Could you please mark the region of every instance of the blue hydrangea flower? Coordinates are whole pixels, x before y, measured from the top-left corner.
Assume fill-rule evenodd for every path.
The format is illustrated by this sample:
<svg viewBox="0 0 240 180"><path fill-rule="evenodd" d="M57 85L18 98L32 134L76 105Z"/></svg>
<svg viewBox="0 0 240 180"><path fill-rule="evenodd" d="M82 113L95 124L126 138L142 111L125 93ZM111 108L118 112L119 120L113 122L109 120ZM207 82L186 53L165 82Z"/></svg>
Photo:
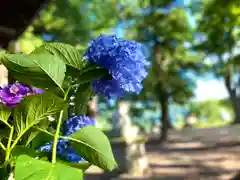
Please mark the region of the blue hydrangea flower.
<svg viewBox="0 0 240 180"><path fill-rule="evenodd" d="M82 128L88 126L95 126L95 120L90 118L86 116L75 116L71 118L63 123L63 125L62 132L63 136L69 136ZM64 159L71 162L77 163L85 161L82 157L78 156L74 150L69 143L70 142L66 139L60 139L58 140L57 149L57 155L63 159ZM52 152L52 142L49 143L39 148L39 151L42 152Z"/></svg>
<svg viewBox="0 0 240 180"><path fill-rule="evenodd" d="M59 139L58 141L57 148L57 154L63 159L67 161L68 161L72 162L77 163L85 161L82 157L78 156L72 147L69 145L68 140L63 139ZM51 153L52 151L52 142L51 142L47 144L41 147L40 147L39 151L42 152L46 152Z"/></svg>
<svg viewBox="0 0 240 180"><path fill-rule="evenodd" d="M93 90L99 94L103 94L108 97L115 96L124 96L125 92L134 93L139 93L142 88L142 82L147 75L146 66L150 65L149 64L142 52L141 44L134 41L124 40L119 39L114 36L102 35L96 39L90 42L89 46L84 56L89 64L93 64L103 68L107 69L112 78L111 79L103 78L97 79L93 81Z"/></svg>
<svg viewBox="0 0 240 180"><path fill-rule="evenodd" d="M87 116L73 116L73 117L63 123L62 132L63 135L65 136L69 136L82 128L86 126L95 126L96 121L94 120L96 119L93 119Z"/></svg>
<svg viewBox="0 0 240 180"><path fill-rule="evenodd" d="M67 148L68 142L68 141L64 139L60 139L58 140L57 149L57 154L65 154L64 151L65 148ZM39 151L44 152L52 152L52 142L51 142L49 143L48 143L45 145L41 147L40 147Z"/></svg>

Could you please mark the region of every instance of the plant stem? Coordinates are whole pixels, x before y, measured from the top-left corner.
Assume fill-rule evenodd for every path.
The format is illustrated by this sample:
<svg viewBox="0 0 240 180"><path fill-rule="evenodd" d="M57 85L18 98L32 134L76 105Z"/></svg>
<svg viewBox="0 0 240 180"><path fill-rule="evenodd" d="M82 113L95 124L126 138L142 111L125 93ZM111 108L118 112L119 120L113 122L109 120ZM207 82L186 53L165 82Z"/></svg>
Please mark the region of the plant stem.
<svg viewBox="0 0 240 180"><path fill-rule="evenodd" d="M56 133L55 133L52 146L52 163L56 163L57 149L57 145L60 134L60 131L62 123L63 118L64 110L62 110L59 115L59 117L57 123ZM67 90L64 96L64 100L67 100L68 94L71 89L71 85Z"/></svg>
<svg viewBox="0 0 240 180"><path fill-rule="evenodd" d="M6 148L2 142L0 142L0 146L5 152L6 150Z"/></svg>
<svg viewBox="0 0 240 180"><path fill-rule="evenodd" d="M10 130L10 132L8 142L6 152L5 161L6 163L9 159L12 147L11 149L11 145L12 139L13 137L14 129L11 125Z"/></svg>
<svg viewBox="0 0 240 180"><path fill-rule="evenodd" d="M9 123L5 122L4 122L11 130L12 127Z"/></svg>
<svg viewBox="0 0 240 180"><path fill-rule="evenodd" d="M21 135L20 133L14 141L12 145L9 149L11 150L15 148L14 147L17 145L18 142L21 138L29 129L30 128L27 128L21 132Z"/></svg>
<svg viewBox="0 0 240 180"><path fill-rule="evenodd" d="M44 129L38 127L34 127L35 129L47 134L53 137L54 137L54 134L51 133Z"/></svg>
<svg viewBox="0 0 240 180"><path fill-rule="evenodd" d="M62 110L60 113L57 126L55 136L54 134L54 138L52 148L52 163L56 163L57 148L57 144L60 132L61 125L62 123L63 115L64 111Z"/></svg>

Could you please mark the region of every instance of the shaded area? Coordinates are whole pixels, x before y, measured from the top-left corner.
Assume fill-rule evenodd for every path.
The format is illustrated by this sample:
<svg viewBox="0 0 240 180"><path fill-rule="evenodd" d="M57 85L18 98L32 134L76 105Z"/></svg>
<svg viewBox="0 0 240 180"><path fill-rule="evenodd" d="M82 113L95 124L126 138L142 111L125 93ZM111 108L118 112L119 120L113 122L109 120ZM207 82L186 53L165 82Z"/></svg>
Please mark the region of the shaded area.
<svg viewBox="0 0 240 180"><path fill-rule="evenodd" d="M147 143L146 148L149 161L150 173L148 177L131 177L127 174L123 174L118 178L116 173L115 175L101 174L101 172L92 172L86 176L86 180L109 180L113 179L130 180L140 179L157 180L198 180L202 179L211 180L228 180L234 176L240 169L240 141L238 141L239 131L237 126L232 127L201 129L190 129L184 132L169 131L169 142L161 145L159 144Z"/></svg>
<svg viewBox="0 0 240 180"><path fill-rule="evenodd" d="M152 169L152 177L161 177L167 179L172 179L168 177L175 175L177 179L209 179L216 180L214 179L222 180L227 180L234 176L240 168L239 157L238 153L240 149L239 145L238 147L233 148L231 153L227 148L216 149L213 151L190 151L186 153L181 151L180 152L174 151L176 152L169 151L169 153L165 152L166 153L160 153L157 148L155 153L152 149L152 151L149 155L150 169Z"/></svg>
<svg viewBox="0 0 240 180"><path fill-rule="evenodd" d="M239 158L240 159L239 153L240 151L240 143L238 140L239 132L237 127L225 127L227 128L222 128L208 129L194 129L190 130L186 133L179 133L177 136L175 132L170 133L171 141L167 143L160 147L159 145L151 145L147 146L150 167L153 171L151 176L157 176L163 177L167 180L169 175L174 175L179 176L175 179L200 179L225 180L229 179L235 175L240 168ZM229 133L220 133L224 130Z"/></svg>
<svg viewBox="0 0 240 180"><path fill-rule="evenodd" d="M20 1L10 0L5 0L7 1L2 2L0 9L0 43L3 48L7 47L9 42L18 38L32 21L35 17L41 7L43 7L46 2L51 1L49 0L24 0Z"/></svg>

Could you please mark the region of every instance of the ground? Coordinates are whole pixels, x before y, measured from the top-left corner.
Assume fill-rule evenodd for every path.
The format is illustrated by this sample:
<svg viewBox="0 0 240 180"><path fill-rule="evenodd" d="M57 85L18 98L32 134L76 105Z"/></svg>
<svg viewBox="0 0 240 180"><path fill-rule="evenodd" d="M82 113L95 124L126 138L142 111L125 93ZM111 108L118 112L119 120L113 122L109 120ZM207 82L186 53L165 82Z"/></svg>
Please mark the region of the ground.
<svg viewBox="0 0 240 180"><path fill-rule="evenodd" d="M151 144L147 144L147 154L149 161L149 165L151 172L151 176L143 178L144 177L130 177L127 175L123 175L121 179L138 180L142 179L161 180L230 180L240 169L240 140L239 142L240 134L239 127L235 126L233 127L202 129L187 129L182 132L172 131L170 134L169 141L163 145ZM99 176L86 176L87 180L109 180L112 178Z"/></svg>
<svg viewBox="0 0 240 180"><path fill-rule="evenodd" d="M149 163L152 170L152 177L159 177L157 179L170 179L179 180L183 179L196 180L200 179L207 180L228 180L235 175L238 170L240 170L240 147L233 147L221 148L205 150L194 150L191 146L199 146L198 142L192 142L187 144L183 143L176 143L166 145L164 152L157 152L155 147L149 147L148 150Z"/></svg>

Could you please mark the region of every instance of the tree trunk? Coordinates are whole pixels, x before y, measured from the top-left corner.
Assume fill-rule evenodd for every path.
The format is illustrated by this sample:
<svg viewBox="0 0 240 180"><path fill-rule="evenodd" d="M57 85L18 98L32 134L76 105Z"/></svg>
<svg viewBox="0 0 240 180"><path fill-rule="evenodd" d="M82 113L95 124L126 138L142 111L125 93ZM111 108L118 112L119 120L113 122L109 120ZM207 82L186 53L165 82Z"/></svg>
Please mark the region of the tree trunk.
<svg viewBox="0 0 240 180"><path fill-rule="evenodd" d="M162 126L161 124L160 140L161 143L166 141L168 136L168 130L171 126L171 123L169 122L168 105L168 98L166 96L162 95L159 99L160 100L161 110L162 115L161 118Z"/></svg>
<svg viewBox="0 0 240 180"><path fill-rule="evenodd" d="M226 75L225 78L225 84L230 96L230 98L232 105L235 116L235 118L233 124L239 124L240 122L240 97L237 97L237 95L236 90L231 88L231 79L230 75Z"/></svg>
<svg viewBox="0 0 240 180"><path fill-rule="evenodd" d="M231 99L232 103L235 116L235 118L233 124L239 124L240 122L240 98L235 97L231 97Z"/></svg>
<svg viewBox="0 0 240 180"><path fill-rule="evenodd" d="M155 74L156 78L158 78L159 79L157 84L155 88L157 97L158 97L161 108L161 114L162 112L161 120L162 124L161 125L160 139L159 139L161 144L167 140L168 133L168 129L171 128L171 123L169 122L168 105L168 99L169 95L166 88L165 88L162 83L165 82L161 80L161 74L164 74L164 70L158 67L161 66L163 64L166 59L164 55L164 54L161 53L160 47L160 43L158 41L155 45L155 62L154 60L155 66L153 63L153 71Z"/></svg>

